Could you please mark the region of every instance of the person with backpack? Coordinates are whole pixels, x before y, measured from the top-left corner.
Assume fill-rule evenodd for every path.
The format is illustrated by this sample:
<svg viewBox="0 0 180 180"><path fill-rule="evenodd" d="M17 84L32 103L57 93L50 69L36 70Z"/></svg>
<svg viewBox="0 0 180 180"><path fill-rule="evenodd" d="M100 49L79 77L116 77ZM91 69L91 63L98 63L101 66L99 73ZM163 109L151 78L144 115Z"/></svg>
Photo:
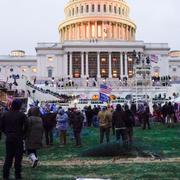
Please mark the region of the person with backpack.
<svg viewBox="0 0 180 180"><path fill-rule="evenodd" d="M35 168L37 166L39 159L38 160L37 150L41 148L42 148L43 132L43 122L41 117L40 111L38 107L32 107L29 111L30 116L28 118L28 128L25 141L25 145L28 155L29 158L32 163L32 167Z"/></svg>

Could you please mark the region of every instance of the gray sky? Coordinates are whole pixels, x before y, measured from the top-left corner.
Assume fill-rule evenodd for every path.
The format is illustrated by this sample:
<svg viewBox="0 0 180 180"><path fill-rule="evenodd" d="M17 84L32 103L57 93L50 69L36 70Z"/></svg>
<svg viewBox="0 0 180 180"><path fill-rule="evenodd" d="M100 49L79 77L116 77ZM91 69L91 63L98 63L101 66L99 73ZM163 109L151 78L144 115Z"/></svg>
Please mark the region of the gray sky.
<svg viewBox="0 0 180 180"><path fill-rule="evenodd" d="M10 51L14 49L20 49L24 50L29 54L35 54L35 48L37 42L59 42L58 29L58 25L60 21L64 19L64 7L68 0L0 0L0 55L5 54L9 54ZM168 43L172 50L179 49L180 51L180 40L179 36L180 32L180 17L179 13L180 1L178 0L127 0L131 7L131 16L137 25L137 33L136 40L143 40L146 42L158 42L162 43L164 42Z"/></svg>

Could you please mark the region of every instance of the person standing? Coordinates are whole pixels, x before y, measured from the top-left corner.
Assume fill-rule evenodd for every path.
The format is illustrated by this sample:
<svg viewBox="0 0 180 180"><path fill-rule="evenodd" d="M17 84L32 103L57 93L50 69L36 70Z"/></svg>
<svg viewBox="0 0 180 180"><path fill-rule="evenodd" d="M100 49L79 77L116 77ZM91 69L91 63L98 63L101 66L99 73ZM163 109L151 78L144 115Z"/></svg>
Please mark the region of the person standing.
<svg viewBox="0 0 180 180"><path fill-rule="evenodd" d="M133 132L134 118L133 114L130 110L128 105L126 103L125 108L124 114L126 129L128 141L128 143L132 144L133 136Z"/></svg>
<svg viewBox="0 0 180 180"><path fill-rule="evenodd" d="M80 147L82 145L81 138L81 133L83 126L83 122L84 118L81 112L76 110L75 110L72 115L71 119L70 120L70 126L72 127L76 143L76 147Z"/></svg>
<svg viewBox="0 0 180 180"><path fill-rule="evenodd" d="M126 145L127 143L127 136L126 127L124 113L120 104L119 103L116 107L116 110L114 112L112 117L113 123L115 126L116 136L116 140L119 141L120 141L121 136L122 138L123 145Z"/></svg>
<svg viewBox="0 0 180 180"><path fill-rule="evenodd" d="M37 166L38 161L37 150L38 149L42 148L43 130L43 124L39 108L38 107L34 107L29 110L30 117L29 115L28 120L28 128L25 141L27 152L30 160L31 160L33 168Z"/></svg>
<svg viewBox="0 0 180 180"><path fill-rule="evenodd" d="M18 179L22 179L21 174L21 166L23 154L23 140L25 137L26 131L27 133L28 125L27 118L24 113L20 112L20 109L22 105L22 101L16 99L12 102L10 111L3 114L1 118L0 127L1 131L5 134L6 138L6 155L4 164L3 169L3 178L5 179L9 179L9 175L12 164L13 163L13 159L15 159L14 163L15 171L15 178Z"/></svg>
<svg viewBox="0 0 180 180"><path fill-rule="evenodd" d="M57 121L56 127L60 132L60 143L62 146L66 145L66 134L68 126L68 117L67 113L65 113L64 109L60 109L56 117L56 121Z"/></svg>
<svg viewBox="0 0 180 180"><path fill-rule="evenodd" d="M174 115L175 111L174 113L174 108L171 102L169 102L167 106L167 124L169 128L173 123L174 121Z"/></svg>
<svg viewBox="0 0 180 180"><path fill-rule="evenodd" d="M149 118L150 114L150 109L148 104L146 102L144 105L144 111L142 113L143 126L143 130L145 130L147 125L148 129L151 129L150 126Z"/></svg>
<svg viewBox="0 0 180 180"><path fill-rule="evenodd" d="M110 139L110 129L112 126L112 114L109 113L111 112L108 112L106 107L103 107L101 111L98 114L99 121L100 133L100 144L102 144L104 139L104 135L106 135L106 142L109 143Z"/></svg>

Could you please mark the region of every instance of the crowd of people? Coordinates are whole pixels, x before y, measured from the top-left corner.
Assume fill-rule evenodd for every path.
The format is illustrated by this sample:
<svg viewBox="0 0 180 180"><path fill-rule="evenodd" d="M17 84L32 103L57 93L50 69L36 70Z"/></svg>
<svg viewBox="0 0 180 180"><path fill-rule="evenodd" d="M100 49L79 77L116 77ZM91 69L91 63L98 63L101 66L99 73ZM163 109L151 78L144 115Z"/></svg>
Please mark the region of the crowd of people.
<svg viewBox="0 0 180 180"><path fill-rule="evenodd" d="M133 102L130 107L127 104L123 105L118 104L115 108L109 105L105 107L96 106L92 107L85 107L81 110L73 108L67 110L54 104L45 104L39 107L37 103L32 104L26 115L20 111L22 103L20 100L16 99L12 103L10 109L5 112L1 107L0 112L0 132L4 133L6 137L6 156L3 168L3 175L4 179L8 179L11 166L14 158L15 175L16 179L21 179L21 163L24 151L32 163L32 167L36 167L38 164L38 149L42 148L44 143L46 147L53 145L54 131L58 132L59 137L60 147L64 147L68 142L67 137L69 128L73 133L73 139L77 148L82 146L82 138L81 133L84 128L92 127L99 128L99 143L101 144L105 142L108 143L113 140L110 139L111 135L114 135L117 142L122 142L123 145L127 146L133 144L133 126L142 126L142 129L151 129L150 124L150 118L152 117L149 105L146 103L139 104L138 106ZM175 109L176 107L169 102L160 108L159 105L153 105L154 113L155 115L158 111L158 117L162 118L161 122L168 125L175 122ZM43 142L43 136L45 136L45 142Z"/></svg>

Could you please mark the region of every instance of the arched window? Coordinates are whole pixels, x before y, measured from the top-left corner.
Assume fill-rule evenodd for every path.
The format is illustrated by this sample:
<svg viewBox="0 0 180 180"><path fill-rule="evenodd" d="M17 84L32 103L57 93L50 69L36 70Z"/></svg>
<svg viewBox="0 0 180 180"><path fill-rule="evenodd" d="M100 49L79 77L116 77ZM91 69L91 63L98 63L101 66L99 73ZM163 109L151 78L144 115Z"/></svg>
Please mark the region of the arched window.
<svg viewBox="0 0 180 180"><path fill-rule="evenodd" d="M96 11L95 10L95 6L96 5L92 4L92 12Z"/></svg>
<svg viewBox="0 0 180 180"><path fill-rule="evenodd" d="M82 4L81 9L81 13L83 13L83 10L84 8Z"/></svg>
<svg viewBox="0 0 180 180"><path fill-rule="evenodd" d="M109 5L109 12L112 12L112 7L113 6Z"/></svg>
<svg viewBox="0 0 180 180"><path fill-rule="evenodd" d="M119 14L121 14L121 8L119 6Z"/></svg>
<svg viewBox="0 0 180 180"><path fill-rule="evenodd" d="M117 9L115 5L114 7L114 13L116 14L117 13Z"/></svg>
<svg viewBox="0 0 180 180"><path fill-rule="evenodd" d="M86 5L86 11L88 14L89 10L89 5Z"/></svg>
<svg viewBox="0 0 180 180"><path fill-rule="evenodd" d="M104 4L104 12L106 12L107 11L106 4Z"/></svg>
<svg viewBox="0 0 180 180"><path fill-rule="evenodd" d="M51 78L53 74L53 72L52 68L48 68L48 77Z"/></svg>
<svg viewBox="0 0 180 180"><path fill-rule="evenodd" d="M98 4L98 12L102 11L101 10L101 6L102 5Z"/></svg>
<svg viewBox="0 0 180 180"><path fill-rule="evenodd" d="M78 14L78 10L79 10L77 6L76 8L76 14Z"/></svg>

